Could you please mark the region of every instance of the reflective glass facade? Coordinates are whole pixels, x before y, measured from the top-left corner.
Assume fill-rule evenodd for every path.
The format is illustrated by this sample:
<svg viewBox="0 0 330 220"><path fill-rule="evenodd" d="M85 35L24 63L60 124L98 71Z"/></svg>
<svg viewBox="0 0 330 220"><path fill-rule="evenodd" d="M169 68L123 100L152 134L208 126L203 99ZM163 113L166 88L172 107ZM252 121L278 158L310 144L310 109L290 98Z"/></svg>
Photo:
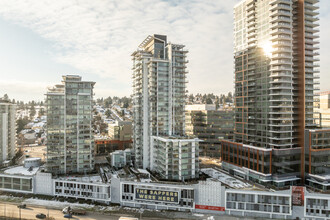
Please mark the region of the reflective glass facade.
<svg viewBox="0 0 330 220"><path fill-rule="evenodd" d="M91 127L92 117L92 107L94 82L90 82L82 81L80 76L72 76L63 76L62 84L56 85L48 90L46 94L47 98L46 102L47 106L47 135L48 139L47 146L47 170L55 174L78 173L90 172L94 167L94 160L93 156L94 152L93 146L94 146L93 136Z"/></svg>
<svg viewBox="0 0 330 220"><path fill-rule="evenodd" d="M304 138L305 128L315 128L313 112L314 93L319 89L318 74L318 38L318 0L244 0L234 7L234 48L235 70L235 129L234 138L235 142L243 144L243 148L250 148L271 151L270 177L263 171L258 175L278 186L283 186L287 184L294 184L297 179L304 180ZM258 167L254 158L252 167ZM224 143L226 148L231 145Z"/></svg>
<svg viewBox="0 0 330 220"><path fill-rule="evenodd" d="M220 158L221 156L220 152L221 144L221 140L233 140L234 122L234 110L186 110L186 124L185 128L187 136L195 136L202 140L199 144L200 152L200 156L204 156L216 158Z"/></svg>

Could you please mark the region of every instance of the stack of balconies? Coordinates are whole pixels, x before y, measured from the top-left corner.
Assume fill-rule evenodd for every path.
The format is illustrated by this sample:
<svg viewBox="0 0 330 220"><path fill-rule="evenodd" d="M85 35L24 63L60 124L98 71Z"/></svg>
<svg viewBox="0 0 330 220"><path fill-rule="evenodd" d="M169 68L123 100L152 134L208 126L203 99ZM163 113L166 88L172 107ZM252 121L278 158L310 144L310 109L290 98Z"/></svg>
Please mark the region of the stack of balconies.
<svg viewBox="0 0 330 220"><path fill-rule="evenodd" d="M289 148L293 146L292 136L293 122L293 85L292 80L293 76L292 47L292 30L293 26L292 21L292 1L288 0L275 0L270 1L271 19L271 36L272 48L270 66L270 82L269 119L270 147L277 148Z"/></svg>
<svg viewBox="0 0 330 220"><path fill-rule="evenodd" d="M314 93L319 91L319 83L318 79L319 67L318 61L319 61L318 55L318 51L319 47L317 46L320 42L316 40L320 37L316 34L319 32L318 25L319 27L318 20L318 11L319 7L315 5L320 1L318 0L305 0L305 35L305 85L306 91L305 100L306 110L305 108L306 120L306 127L311 128L315 126L313 115L314 115L313 106L314 97L316 94Z"/></svg>

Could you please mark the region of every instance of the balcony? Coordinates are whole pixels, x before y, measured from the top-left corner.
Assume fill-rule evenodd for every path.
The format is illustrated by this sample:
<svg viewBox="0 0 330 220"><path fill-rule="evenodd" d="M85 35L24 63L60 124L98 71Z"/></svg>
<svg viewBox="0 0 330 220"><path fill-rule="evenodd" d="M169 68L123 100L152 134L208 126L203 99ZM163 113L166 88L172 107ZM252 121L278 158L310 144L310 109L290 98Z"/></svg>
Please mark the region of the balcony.
<svg viewBox="0 0 330 220"><path fill-rule="evenodd" d="M287 16L291 17L292 13L291 15L291 11L287 10L275 10L271 12L271 15L272 17L281 15L286 16Z"/></svg>
<svg viewBox="0 0 330 220"><path fill-rule="evenodd" d="M292 67L290 66L271 66L270 71L293 71Z"/></svg>
<svg viewBox="0 0 330 220"><path fill-rule="evenodd" d="M280 2L282 3L275 4L272 6L271 6L269 10L272 11L281 9L284 10L289 10L290 12L291 8L290 3L288 2Z"/></svg>
<svg viewBox="0 0 330 220"><path fill-rule="evenodd" d="M293 20L289 17L280 15L281 16L275 16L271 19L271 23L276 22L284 22L291 23L292 21Z"/></svg>

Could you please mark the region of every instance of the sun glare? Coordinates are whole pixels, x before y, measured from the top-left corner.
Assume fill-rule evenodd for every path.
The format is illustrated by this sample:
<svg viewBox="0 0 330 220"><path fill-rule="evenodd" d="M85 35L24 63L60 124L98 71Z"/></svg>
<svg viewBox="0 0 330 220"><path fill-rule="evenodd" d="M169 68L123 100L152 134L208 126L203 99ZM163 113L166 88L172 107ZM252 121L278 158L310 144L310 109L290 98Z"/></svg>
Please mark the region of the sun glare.
<svg viewBox="0 0 330 220"><path fill-rule="evenodd" d="M262 43L262 48L266 56L270 57L271 56L274 49L271 42L270 41L266 41L263 45Z"/></svg>

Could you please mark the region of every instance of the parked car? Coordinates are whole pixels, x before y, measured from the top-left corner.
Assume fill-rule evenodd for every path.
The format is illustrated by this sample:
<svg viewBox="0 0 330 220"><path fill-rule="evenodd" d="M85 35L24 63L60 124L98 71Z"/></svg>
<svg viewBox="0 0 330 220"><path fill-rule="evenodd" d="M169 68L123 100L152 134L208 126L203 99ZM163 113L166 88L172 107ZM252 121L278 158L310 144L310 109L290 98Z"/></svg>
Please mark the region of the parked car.
<svg viewBox="0 0 330 220"><path fill-rule="evenodd" d="M64 214L79 215L86 215L86 211L82 210L79 210L73 209L69 206L64 208L63 207L62 213Z"/></svg>
<svg viewBox="0 0 330 220"><path fill-rule="evenodd" d="M36 218L41 219L45 219L46 217L46 215L42 213L38 213L36 216Z"/></svg>
<svg viewBox="0 0 330 220"><path fill-rule="evenodd" d="M23 209L26 208L26 204L21 204L16 207Z"/></svg>
<svg viewBox="0 0 330 220"><path fill-rule="evenodd" d="M72 215L70 214L66 214L65 213L64 218L72 218Z"/></svg>

